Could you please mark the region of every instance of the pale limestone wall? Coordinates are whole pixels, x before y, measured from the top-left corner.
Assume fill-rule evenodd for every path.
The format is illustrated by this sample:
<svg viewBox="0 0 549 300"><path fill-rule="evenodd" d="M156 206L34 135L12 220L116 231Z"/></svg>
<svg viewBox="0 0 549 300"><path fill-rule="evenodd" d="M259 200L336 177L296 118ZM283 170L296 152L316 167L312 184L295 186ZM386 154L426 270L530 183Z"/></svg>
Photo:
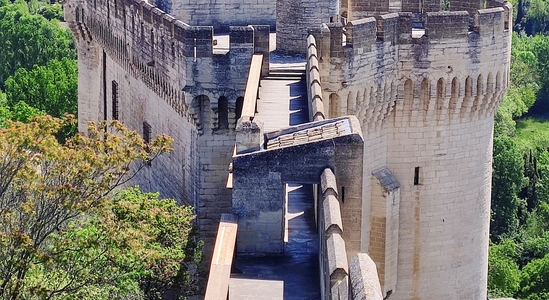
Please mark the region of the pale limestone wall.
<svg viewBox="0 0 549 300"><path fill-rule="evenodd" d="M358 253L351 261L349 265L350 280L351 286L352 299L357 300L382 300L384 297L379 283L376 264L366 253Z"/></svg>
<svg viewBox="0 0 549 300"><path fill-rule="evenodd" d="M393 170L402 185L400 224L398 284L394 295L395 299L485 299L486 295L490 205L492 130L493 122L491 118L472 121L427 129L422 122L410 123L403 132L395 132L391 135L393 139L389 151L388 167ZM420 166L419 185L414 185L414 169Z"/></svg>
<svg viewBox="0 0 549 300"><path fill-rule="evenodd" d="M277 0L276 3L276 25L277 37L276 35L277 50L290 53L305 55L307 51L307 42L308 30L321 24L331 22L332 17L338 18L339 10L339 2L332 0L319 0L315 1L299 0Z"/></svg>
<svg viewBox="0 0 549 300"><path fill-rule="evenodd" d="M276 23L276 1L268 0L248 0L244 1L230 0L202 1L200 0L178 0L172 2L170 13L182 21L192 25L199 25L214 26L216 29L227 30L229 25L256 25L260 24L265 25L270 25L273 31Z"/></svg>
<svg viewBox="0 0 549 300"><path fill-rule="evenodd" d="M68 22L77 42L79 57L79 129L84 131L86 122L113 118L113 80L118 86L119 120L130 128L143 133L143 121L151 125L151 135L168 134L174 138L174 152L163 156L144 169L130 184L140 184L144 190L161 191L161 197L174 197L181 203L193 205L198 216L197 222L206 243L205 254L207 258L212 250L214 236L220 214L231 211L231 194L225 187L235 139L236 109L237 98L242 97L252 52L268 49L268 35L254 33L266 28L230 27L230 51L222 54L213 54L213 27L193 27L179 21L146 3L129 0L118 2L99 0L94 1L70 1L64 5ZM220 126L220 100L226 98L226 126Z"/></svg>
<svg viewBox="0 0 549 300"><path fill-rule="evenodd" d="M425 15L425 36L419 32L412 34L412 14L393 14L353 21L346 28L347 41L342 40L342 27L331 23L314 33L320 40L320 60L330 64L321 64L321 77L325 110L331 117L354 112L361 122L365 141L364 161L362 251L372 250L372 228L365 221L373 217L368 209L378 192L373 191L369 175L376 167L387 166L402 185L399 228L397 284L391 299L486 299L486 285L493 114L508 84L510 55L509 6L480 10L475 16L466 12L430 13ZM419 186L414 186L414 170L419 167ZM469 31L469 22L474 19L473 31ZM376 262L379 269L385 262Z"/></svg>
<svg viewBox="0 0 549 300"><path fill-rule="evenodd" d="M177 199L182 203L189 205L194 205L196 200L193 195L198 183L198 178L192 175L197 174L197 150L193 141L197 139L198 134L193 124L179 115L160 97L153 91L143 85L108 56L107 57L106 82L108 83L106 88L107 96L107 119L112 121L112 87L111 83L114 79L118 83L119 105L119 120L129 128L138 131L143 137L143 122L147 122L151 127L151 137L160 134L167 134L174 139L173 146L174 152L163 155L142 170L132 183L137 183L144 191L161 191L161 198L168 197ZM102 89L99 93L99 97L103 98Z"/></svg>
<svg viewBox="0 0 549 300"><path fill-rule="evenodd" d="M371 224L370 247L368 252L373 259L378 262L379 267L378 269L379 279L384 296L390 295L395 290L397 278L398 246L399 232L400 196L400 185L394 176L386 167L373 171L373 176L371 200Z"/></svg>

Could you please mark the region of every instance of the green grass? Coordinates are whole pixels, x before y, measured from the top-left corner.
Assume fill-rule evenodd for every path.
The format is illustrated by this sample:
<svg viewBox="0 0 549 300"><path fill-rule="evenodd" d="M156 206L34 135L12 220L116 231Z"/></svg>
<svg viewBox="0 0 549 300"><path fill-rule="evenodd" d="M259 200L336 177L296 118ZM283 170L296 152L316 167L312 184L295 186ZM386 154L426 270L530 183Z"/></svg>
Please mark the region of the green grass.
<svg viewBox="0 0 549 300"><path fill-rule="evenodd" d="M521 151L538 150L544 150L549 148L549 121L542 120L530 118L526 119L518 120L517 119L516 124L517 131L516 132L516 141L518 146Z"/></svg>

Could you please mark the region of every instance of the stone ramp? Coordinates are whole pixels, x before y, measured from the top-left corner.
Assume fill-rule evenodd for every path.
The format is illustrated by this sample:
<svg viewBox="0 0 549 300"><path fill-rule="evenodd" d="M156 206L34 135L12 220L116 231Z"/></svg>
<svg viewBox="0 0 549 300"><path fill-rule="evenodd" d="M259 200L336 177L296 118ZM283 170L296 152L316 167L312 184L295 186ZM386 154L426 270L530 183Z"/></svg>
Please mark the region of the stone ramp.
<svg viewBox="0 0 549 300"><path fill-rule="evenodd" d="M234 263L234 267L229 284L229 299L240 300L271 300L294 299L299 300L320 299L320 276L318 260L318 236L315 220L312 186L308 185L303 186L294 184L287 187L286 228L285 234L287 238L283 256L261 258L257 257L237 258ZM309 116L303 63L286 63L272 64L270 74L261 80L255 118L260 119L264 124L264 133L280 130L284 128L309 122Z"/></svg>
<svg viewBox="0 0 549 300"><path fill-rule="evenodd" d="M288 242L285 246L285 251L283 255L278 257L250 258L237 258L234 264L236 272L231 275L229 299L247 300L270 299L276 300L289 299L301 300L320 299L320 275L318 261L318 235L316 227L313 198L313 190L311 185L294 185L288 185L288 204L286 217L288 224Z"/></svg>
<svg viewBox="0 0 549 300"><path fill-rule="evenodd" d="M287 69L283 71L272 70L269 76L261 80L259 91L259 98L257 101L257 112L255 117L261 120L264 124L264 132L268 132L278 130L290 126L305 123L309 121L307 98L307 92L304 77L304 70L296 69Z"/></svg>

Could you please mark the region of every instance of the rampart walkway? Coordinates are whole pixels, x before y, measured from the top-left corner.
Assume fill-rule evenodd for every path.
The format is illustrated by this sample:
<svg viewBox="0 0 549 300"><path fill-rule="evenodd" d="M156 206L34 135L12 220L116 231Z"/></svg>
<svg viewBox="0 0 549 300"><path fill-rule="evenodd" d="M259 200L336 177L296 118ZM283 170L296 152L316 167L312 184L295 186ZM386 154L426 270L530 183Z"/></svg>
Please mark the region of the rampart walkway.
<svg viewBox="0 0 549 300"><path fill-rule="evenodd" d="M264 299L320 299L320 293L318 255L318 236L316 227L312 185L287 184L286 229L287 242L284 249L284 255L279 257L261 258L237 258L235 262L229 285L229 299L249 300ZM274 131L290 126L308 122L308 109L305 83L303 75L304 67L298 64L272 64L270 75L262 80L257 103L257 112L254 116L264 121L264 132Z"/></svg>

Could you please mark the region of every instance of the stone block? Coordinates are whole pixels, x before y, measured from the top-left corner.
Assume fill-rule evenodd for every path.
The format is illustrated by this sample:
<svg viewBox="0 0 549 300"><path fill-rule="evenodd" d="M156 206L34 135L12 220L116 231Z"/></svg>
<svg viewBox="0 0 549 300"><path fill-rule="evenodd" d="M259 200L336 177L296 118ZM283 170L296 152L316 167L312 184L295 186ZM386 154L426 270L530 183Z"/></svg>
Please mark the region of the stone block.
<svg viewBox="0 0 549 300"><path fill-rule="evenodd" d="M343 234L343 227L339 202L335 195L328 194L324 197L323 204L324 223L326 235L328 236L332 234Z"/></svg>
<svg viewBox="0 0 549 300"><path fill-rule="evenodd" d="M321 190L322 194L324 194L328 192L334 194L337 198L338 192L337 185L335 176L332 170L328 168L323 171L320 181L321 181Z"/></svg>
<svg viewBox="0 0 549 300"><path fill-rule="evenodd" d="M383 300L384 298L382 293L375 263L366 253L359 253L353 258L349 267L350 274L349 275L351 287L352 299L357 300Z"/></svg>
<svg viewBox="0 0 549 300"><path fill-rule="evenodd" d="M326 245L328 260L328 269L330 276L332 282L336 282L342 280L348 273L349 268L347 258L345 247L345 242L341 236L341 235L336 234L329 237L326 241Z"/></svg>

